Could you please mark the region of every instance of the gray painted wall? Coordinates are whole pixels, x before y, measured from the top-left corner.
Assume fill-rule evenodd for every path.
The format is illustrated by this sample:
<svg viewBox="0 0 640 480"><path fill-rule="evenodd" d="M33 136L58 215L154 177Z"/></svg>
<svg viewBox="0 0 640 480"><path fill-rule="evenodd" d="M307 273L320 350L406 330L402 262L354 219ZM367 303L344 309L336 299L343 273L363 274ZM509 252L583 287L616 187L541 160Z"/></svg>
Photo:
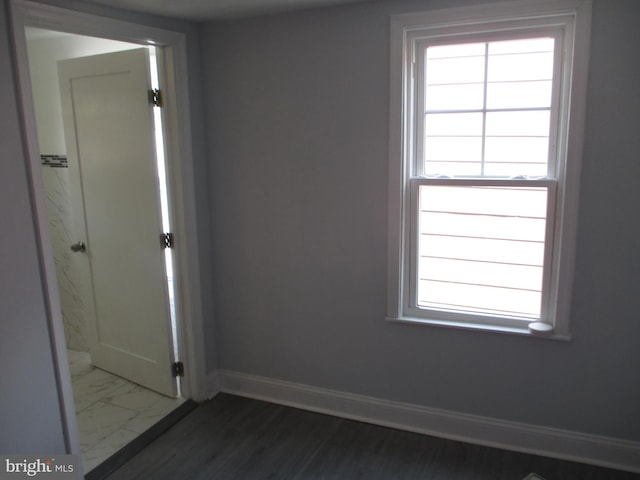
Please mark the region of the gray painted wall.
<svg viewBox="0 0 640 480"><path fill-rule="evenodd" d="M403 402L632 440L640 441L640 348L639 295L640 257L638 250L640 190L636 184L640 175L638 122L640 73L640 3L636 0L595 0L584 163L581 188L576 277L572 301L572 342L564 342L385 322L389 65L389 14L481 2L406 0L380 2L208 24L203 29L203 57L209 142L214 282L220 368Z"/></svg>
<svg viewBox="0 0 640 480"><path fill-rule="evenodd" d="M0 453L63 453L65 448L51 346L49 336L34 227L31 215L31 201L27 182L24 157L18 118L17 95L9 54L8 22L5 13L5 0L0 0L0 113L0 198L3 238L0 252L0 364L7 366L0 376Z"/></svg>

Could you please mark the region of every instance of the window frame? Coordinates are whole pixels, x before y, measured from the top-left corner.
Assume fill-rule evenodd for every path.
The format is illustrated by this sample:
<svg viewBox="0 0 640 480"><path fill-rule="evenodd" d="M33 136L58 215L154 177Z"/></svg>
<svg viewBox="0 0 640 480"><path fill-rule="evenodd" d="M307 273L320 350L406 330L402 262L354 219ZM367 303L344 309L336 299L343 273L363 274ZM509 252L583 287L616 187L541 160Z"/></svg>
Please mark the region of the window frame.
<svg viewBox="0 0 640 480"><path fill-rule="evenodd" d="M391 16L391 79L389 191L389 242L387 320L569 339L569 313L577 226L578 190L584 123L591 0L526 0ZM496 40L518 37L531 37L541 34L553 33L556 43L554 74L559 71L560 78L554 80L551 111L557 107L558 116L552 115L549 143L550 153L547 177L538 179L510 179L493 177L453 178L425 177L417 169L417 152L421 147L423 133L416 110L422 104L415 87L425 68L419 58L419 52L424 52L427 45ZM420 185L469 185L543 187L548 190L547 223L545 241L543 291L540 320L532 322L508 316L454 312L417 307L418 199Z"/></svg>

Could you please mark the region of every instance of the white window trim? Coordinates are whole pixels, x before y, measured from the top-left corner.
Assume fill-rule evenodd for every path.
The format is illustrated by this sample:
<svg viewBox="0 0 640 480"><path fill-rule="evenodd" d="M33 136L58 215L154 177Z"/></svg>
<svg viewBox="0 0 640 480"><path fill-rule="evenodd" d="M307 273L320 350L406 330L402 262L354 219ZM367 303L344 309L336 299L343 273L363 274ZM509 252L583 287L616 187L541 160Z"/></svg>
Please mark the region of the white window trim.
<svg viewBox="0 0 640 480"><path fill-rule="evenodd" d="M388 263L387 320L537 336L566 340L570 339L569 321L577 227L579 184L584 130L591 16L591 0L520 0L469 7L448 9L391 16L390 145L388 213L389 222L388 241ZM567 142L560 146L566 158L565 167L557 172L558 191L556 229L553 246L555 258L550 275L549 321L552 331L540 332L534 328L518 327L498 321L484 322L463 321L459 318L432 319L414 315L408 307L409 285L407 271L411 252L407 230L410 212L407 201L411 163L411 114L406 107L410 92L408 80L412 37L419 31L459 28L466 30L471 26L493 30L499 22L508 28L523 20L536 18L543 24L559 22L569 31L564 40L565 51L574 53L563 74L563 102L569 102L568 115L571 120L560 122L568 126L568 132L559 136Z"/></svg>

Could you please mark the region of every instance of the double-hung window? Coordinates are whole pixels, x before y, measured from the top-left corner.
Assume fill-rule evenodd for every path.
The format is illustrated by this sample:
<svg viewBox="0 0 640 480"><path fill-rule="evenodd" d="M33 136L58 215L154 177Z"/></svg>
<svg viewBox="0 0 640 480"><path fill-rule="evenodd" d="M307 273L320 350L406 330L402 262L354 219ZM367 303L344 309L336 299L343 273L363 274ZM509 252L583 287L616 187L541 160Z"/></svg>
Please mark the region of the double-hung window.
<svg viewBox="0 0 640 480"><path fill-rule="evenodd" d="M394 17L392 24L392 61L390 197L389 318L471 328L568 336L568 311L572 273L579 164L581 151L589 1L579 0L541 1L537 0L440 11Z"/></svg>

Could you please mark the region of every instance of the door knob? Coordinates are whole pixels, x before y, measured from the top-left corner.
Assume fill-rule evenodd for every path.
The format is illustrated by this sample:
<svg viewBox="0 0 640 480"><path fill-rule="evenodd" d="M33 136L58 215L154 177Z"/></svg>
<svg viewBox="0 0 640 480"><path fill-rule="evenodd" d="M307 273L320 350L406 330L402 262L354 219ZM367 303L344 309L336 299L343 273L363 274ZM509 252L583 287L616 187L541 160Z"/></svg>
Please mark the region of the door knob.
<svg viewBox="0 0 640 480"><path fill-rule="evenodd" d="M72 252L85 252L86 250L86 246L84 242L80 241L72 245L71 246L70 248Z"/></svg>

